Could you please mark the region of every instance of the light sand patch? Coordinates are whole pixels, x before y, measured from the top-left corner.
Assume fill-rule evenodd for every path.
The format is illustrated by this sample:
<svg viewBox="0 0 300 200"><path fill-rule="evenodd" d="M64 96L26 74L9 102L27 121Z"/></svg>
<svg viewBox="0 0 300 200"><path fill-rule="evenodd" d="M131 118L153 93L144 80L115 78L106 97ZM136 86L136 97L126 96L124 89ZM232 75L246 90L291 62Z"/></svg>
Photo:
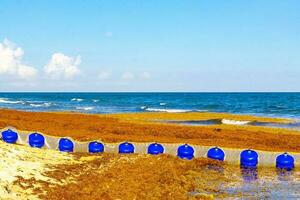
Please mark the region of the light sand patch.
<svg viewBox="0 0 300 200"><path fill-rule="evenodd" d="M13 184L20 176L25 179L29 179L33 178L37 180L42 180L51 183L56 183L57 181L49 177L45 176L45 172L49 171L51 166L62 164L69 164L79 162L74 160L74 156L71 154L61 153L57 151L51 150L45 150L37 149L19 145L15 145L7 144L0 140L0 195L1 199L37 199L37 197L33 195L31 189L25 190ZM34 187L39 187L39 185L34 185Z"/></svg>

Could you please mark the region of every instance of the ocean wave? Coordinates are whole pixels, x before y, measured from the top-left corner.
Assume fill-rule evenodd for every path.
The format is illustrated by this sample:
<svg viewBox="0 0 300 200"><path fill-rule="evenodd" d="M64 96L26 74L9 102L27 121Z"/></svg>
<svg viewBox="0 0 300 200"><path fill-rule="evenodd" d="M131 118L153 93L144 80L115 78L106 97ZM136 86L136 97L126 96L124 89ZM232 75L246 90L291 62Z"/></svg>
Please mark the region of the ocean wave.
<svg viewBox="0 0 300 200"><path fill-rule="evenodd" d="M100 102L98 101L100 100L96 99L91 100L95 103Z"/></svg>
<svg viewBox="0 0 300 200"><path fill-rule="evenodd" d="M29 105L33 107L50 107L50 106L55 104L48 102L45 103L30 103Z"/></svg>
<svg viewBox="0 0 300 200"><path fill-rule="evenodd" d="M95 108L93 107L76 107L77 110L86 110L84 111L92 110Z"/></svg>
<svg viewBox="0 0 300 200"><path fill-rule="evenodd" d="M158 104L162 106L165 105L166 105L166 103L162 102Z"/></svg>
<svg viewBox="0 0 300 200"><path fill-rule="evenodd" d="M72 98L71 101L75 101L80 102L84 100L85 99L77 98Z"/></svg>
<svg viewBox="0 0 300 200"><path fill-rule="evenodd" d="M221 120L222 124L233 125L245 125L251 123L251 121L243 121L235 120L223 119Z"/></svg>
<svg viewBox="0 0 300 200"><path fill-rule="evenodd" d="M24 104L27 102L21 101L12 101L7 98L0 98L0 103L13 104Z"/></svg>
<svg viewBox="0 0 300 200"><path fill-rule="evenodd" d="M176 113L181 113L188 112L192 112L193 110L177 109L169 109L153 108L147 108L144 110L152 112L161 112Z"/></svg>

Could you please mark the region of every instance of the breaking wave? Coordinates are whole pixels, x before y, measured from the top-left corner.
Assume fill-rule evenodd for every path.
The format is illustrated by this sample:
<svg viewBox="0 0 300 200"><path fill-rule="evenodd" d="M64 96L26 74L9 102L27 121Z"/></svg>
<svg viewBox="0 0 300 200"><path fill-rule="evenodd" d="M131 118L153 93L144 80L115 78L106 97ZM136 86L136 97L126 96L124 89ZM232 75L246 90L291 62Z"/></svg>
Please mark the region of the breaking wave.
<svg viewBox="0 0 300 200"><path fill-rule="evenodd" d="M223 119L221 120L222 124L233 125L245 125L251 123L251 121L243 121L235 120Z"/></svg>
<svg viewBox="0 0 300 200"><path fill-rule="evenodd" d="M95 108L93 107L76 107L77 110L83 110L87 111L92 110Z"/></svg>
<svg viewBox="0 0 300 200"><path fill-rule="evenodd" d="M33 107L49 107L55 104L48 102L45 103L30 103L29 105Z"/></svg>
<svg viewBox="0 0 300 200"><path fill-rule="evenodd" d="M24 104L27 102L21 101L12 101L6 98L0 98L0 103L13 104Z"/></svg>
<svg viewBox="0 0 300 200"><path fill-rule="evenodd" d="M84 100L80 98L79 98L72 98L71 101L75 101L80 102Z"/></svg>
<svg viewBox="0 0 300 200"><path fill-rule="evenodd" d="M151 112L161 112L176 113L181 113L188 112L192 112L193 110L177 109L168 109L152 108L145 108L144 110Z"/></svg>
<svg viewBox="0 0 300 200"><path fill-rule="evenodd" d="M193 112L206 112L209 110L205 110L191 109L173 109L169 108L171 109L161 108L153 108L146 106L141 106L140 109L143 110L150 112L161 112L174 113L178 113Z"/></svg>

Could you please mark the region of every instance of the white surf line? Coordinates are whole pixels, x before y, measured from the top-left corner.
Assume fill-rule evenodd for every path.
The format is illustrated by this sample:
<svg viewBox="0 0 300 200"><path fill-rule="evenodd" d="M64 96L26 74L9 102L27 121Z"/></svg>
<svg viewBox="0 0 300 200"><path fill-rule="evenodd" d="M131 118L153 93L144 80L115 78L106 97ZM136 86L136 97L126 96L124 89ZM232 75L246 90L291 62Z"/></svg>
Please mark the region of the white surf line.
<svg viewBox="0 0 300 200"><path fill-rule="evenodd" d="M47 135L40 132L32 131L21 131L16 129L12 127L8 127L0 130L1 132L10 129L18 133L18 139L15 143L29 146L28 138L31 133L38 133L42 134L45 138L45 144L41 149L49 149L58 150L58 143L61 138L68 138L73 142L74 146L74 152L88 152L88 146L91 141L81 142L77 141L70 137L59 137ZM258 153L258 166L270 166L275 167L276 163L276 157L285 152L275 152L258 150L252 149ZM227 148L219 147L224 151L225 155L224 161L226 161L231 164L240 164L240 153L246 149ZM188 144L194 148L194 158L207 157L207 153L209 149L216 146L210 146L198 145ZM177 150L179 146L185 143L161 143L164 148L164 153L170 155L177 156ZM135 148L134 153L147 154L148 146L154 142L135 142L127 141L133 144ZM92 140L100 142L104 145L104 152L109 153L118 153L119 144L120 144L126 141L116 143L110 143L104 142L100 140ZM295 161L295 166L300 167L300 152L287 152L294 157Z"/></svg>

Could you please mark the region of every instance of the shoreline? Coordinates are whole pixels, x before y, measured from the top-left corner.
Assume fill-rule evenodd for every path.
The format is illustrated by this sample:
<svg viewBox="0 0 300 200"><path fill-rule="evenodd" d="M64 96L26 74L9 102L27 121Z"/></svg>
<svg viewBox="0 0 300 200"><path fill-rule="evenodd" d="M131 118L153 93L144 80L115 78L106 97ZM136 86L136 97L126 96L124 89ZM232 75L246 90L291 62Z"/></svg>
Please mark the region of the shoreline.
<svg viewBox="0 0 300 200"><path fill-rule="evenodd" d="M138 142L184 143L208 146L217 146L227 148L248 148L267 151L281 151L300 152L300 132L296 130L276 128L248 126L228 125L190 126L174 124L161 123L153 120L170 119L191 120L195 119L202 120L221 118L225 118L235 120L253 120L266 122L289 123L289 120L277 118L264 118L252 116L244 116L221 113L137 113L115 114L94 114L61 112L33 112L4 109L0 109L0 128L11 126L20 130L41 132L51 136L64 137L70 137L78 141L100 140L104 142L121 142L125 141Z"/></svg>

